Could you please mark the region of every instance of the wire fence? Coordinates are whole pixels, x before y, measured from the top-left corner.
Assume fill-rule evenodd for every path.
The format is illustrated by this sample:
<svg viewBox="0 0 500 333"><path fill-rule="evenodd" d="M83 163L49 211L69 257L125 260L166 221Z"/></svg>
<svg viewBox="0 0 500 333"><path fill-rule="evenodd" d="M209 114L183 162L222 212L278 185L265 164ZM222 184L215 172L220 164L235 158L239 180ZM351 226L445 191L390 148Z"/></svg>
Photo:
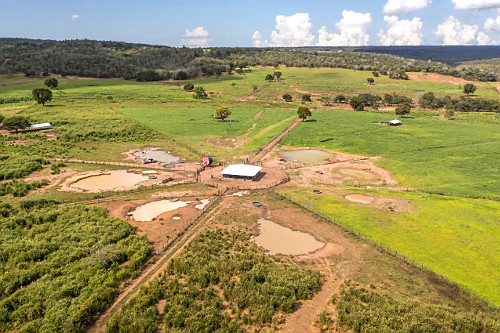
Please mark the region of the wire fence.
<svg viewBox="0 0 500 333"><path fill-rule="evenodd" d="M381 251L389 254L403 261L408 263L421 270L445 282L454 285L456 288L467 291L464 288L458 285L454 282L443 276L433 271L427 267L420 263L416 262L404 255L390 248L384 246L374 241L370 238L352 228L346 226L341 222L328 216L322 211L304 204L303 202L295 200L294 198L284 193L273 191L275 193L279 196L294 203L296 205L301 208L309 211L326 220L334 222L335 224L346 232L354 236L374 245Z"/></svg>
<svg viewBox="0 0 500 333"><path fill-rule="evenodd" d="M287 177L269 183L259 184L251 184L231 185L227 185L223 184L207 179L203 179L199 178L199 182L205 185L212 186L219 189L223 193L219 195L222 195L225 191L232 190L255 190L266 189L288 182L291 178L287 176Z"/></svg>
<svg viewBox="0 0 500 333"><path fill-rule="evenodd" d="M168 239L167 243L155 254L159 254L163 252L172 246L178 239L184 235L191 226L195 225L198 221L218 200L219 199L213 199L215 200L210 200L210 202L201 209L200 209L199 213L195 216L182 222L182 230L181 230L173 237Z"/></svg>
<svg viewBox="0 0 500 333"><path fill-rule="evenodd" d="M87 160L71 159L55 158L50 159L56 161L61 161L65 163L73 163L92 164L97 165L120 166L132 168L149 169L169 171L180 171L195 172L196 176L203 168L202 166L186 166L181 163L168 164L155 163L141 164L120 162L102 161Z"/></svg>

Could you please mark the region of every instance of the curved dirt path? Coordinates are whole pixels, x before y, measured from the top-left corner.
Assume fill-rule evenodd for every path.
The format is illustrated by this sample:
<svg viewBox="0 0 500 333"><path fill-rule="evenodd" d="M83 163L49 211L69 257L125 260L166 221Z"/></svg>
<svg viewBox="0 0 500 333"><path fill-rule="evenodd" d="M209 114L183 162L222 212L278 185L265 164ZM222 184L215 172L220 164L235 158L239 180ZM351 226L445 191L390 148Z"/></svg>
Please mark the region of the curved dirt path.
<svg viewBox="0 0 500 333"><path fill-rule="evenodd" d="M176 240L173 245L166 250L151 267L147 268L139 277L135 279L133 283L126 287L107 310L86 332L101 332L105 330L107 322L113 314L119 312L122 306L139 293L140 287L150 282L157 277L164 271L171 260L182 252L187 245L198 235L220 210L218 203L214 202L215 208L202 215L197 222L191 225L186 231L192 229L191 232L185 232L183 236Z"/></svg>

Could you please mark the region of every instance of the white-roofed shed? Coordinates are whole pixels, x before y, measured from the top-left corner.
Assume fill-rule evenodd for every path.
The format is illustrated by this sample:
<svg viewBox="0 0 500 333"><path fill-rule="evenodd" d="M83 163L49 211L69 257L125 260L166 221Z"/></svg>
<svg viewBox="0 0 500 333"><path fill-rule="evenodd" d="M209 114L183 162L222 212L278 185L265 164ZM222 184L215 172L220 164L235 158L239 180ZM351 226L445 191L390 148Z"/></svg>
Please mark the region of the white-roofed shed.
<svg viewBox="0 0 500 333"><path fill-rule="evenodd" d="M35 124L30 126L30 129L38 129L47 128L51 127L51 124L47 122L45 123Z"/></svg>
<svg viewBox="0 0 500 333"><path fill-rule="evenodd" d="M224 178L236 178L241 179L254 180L262 169L262 167L252 165L242 164L233 164L235 165L230 165L220 172Z"/></svg>

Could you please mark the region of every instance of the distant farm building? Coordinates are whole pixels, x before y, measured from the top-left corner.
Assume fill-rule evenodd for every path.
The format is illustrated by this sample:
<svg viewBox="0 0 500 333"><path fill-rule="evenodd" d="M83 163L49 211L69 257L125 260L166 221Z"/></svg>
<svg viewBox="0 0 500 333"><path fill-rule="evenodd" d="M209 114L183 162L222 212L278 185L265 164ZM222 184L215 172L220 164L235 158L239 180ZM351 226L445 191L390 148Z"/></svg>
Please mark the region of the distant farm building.
<svg viewBox="0 0 500 333"><path fill-rule="evenodd" d="M49 128L51 128L51 124L47 122L45 123L35 124L30 126L30 130L39 130Z"/></svg>
<svg viewBox="0 0 500 333"><path fill-rule="evenodd" d="M396 119L389 121L389 125L394 126L398 126L402 124L401 121L400 121Z"/></svg>
<svg viewBox="0 0 500 333"><path fill-rule="evenodd" d="M262 168L262 167L252 165L240 164L233 164L235 165L230 165L220 172L224 178L229 178L249 180L254 180L259 174Z"/></svg>

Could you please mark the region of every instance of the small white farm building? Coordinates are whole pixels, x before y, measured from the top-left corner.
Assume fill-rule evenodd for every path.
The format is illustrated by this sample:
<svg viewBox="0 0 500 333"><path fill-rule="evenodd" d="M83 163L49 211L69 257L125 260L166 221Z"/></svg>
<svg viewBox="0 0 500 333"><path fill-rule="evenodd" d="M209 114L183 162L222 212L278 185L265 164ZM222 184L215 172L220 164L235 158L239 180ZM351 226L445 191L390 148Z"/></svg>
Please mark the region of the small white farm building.
<svg viewBox="0 0 500 333"><path fill-rule="evenodd" d="M235 164L227 166L224 170L220 171L224 178L232 178L250 180L255 180L262 168L262 167L252 165L242 164Z"/></svg>

